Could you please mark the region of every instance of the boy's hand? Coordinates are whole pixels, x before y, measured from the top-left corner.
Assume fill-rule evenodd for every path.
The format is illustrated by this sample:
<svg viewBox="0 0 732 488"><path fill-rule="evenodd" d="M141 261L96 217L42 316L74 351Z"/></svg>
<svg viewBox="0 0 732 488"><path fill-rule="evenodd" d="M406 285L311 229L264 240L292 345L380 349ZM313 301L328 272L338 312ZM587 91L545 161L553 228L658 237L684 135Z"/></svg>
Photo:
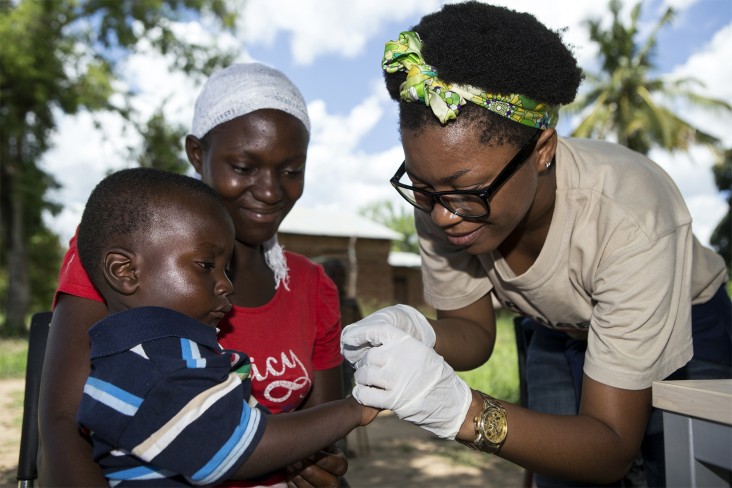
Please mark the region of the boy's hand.
<svg viewBox="0 0 732 488"><path fill-rule="evenodd" d="M287 467L288 475L287 483L289 488L335 488L339 486L341 482L340 477L344 475L348 468L348 462L344 452L336 446L332 446L327 450L322 450L304 460Z"/></svg>
<svg viewBox="0 0 732 488"><path fill-rule="evenodd" d="M363 405L362 408L362 417L361 426L365 426L371 423L377 416L382 410L377 408Z"/></svg>

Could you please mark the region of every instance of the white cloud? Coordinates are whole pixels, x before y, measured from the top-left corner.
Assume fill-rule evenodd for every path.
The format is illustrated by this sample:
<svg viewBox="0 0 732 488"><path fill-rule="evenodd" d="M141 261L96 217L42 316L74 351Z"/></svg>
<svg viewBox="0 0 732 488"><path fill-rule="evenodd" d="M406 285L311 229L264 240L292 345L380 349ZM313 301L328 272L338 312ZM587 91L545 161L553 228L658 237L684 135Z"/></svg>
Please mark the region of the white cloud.
<svg viewBox="0 0 732 488"><path fill-rule="evenodd" d="M712 233L726 212L727 206L726 202L714 183L711 167L715 161L715 156L707 149L696 147L686 154L658 156L659 163L672 177L679 187L692 215L694 232L702 243L707 244ZM703 46L683 64L670 73L670 77L691 77L703 82L704 86L697 89L699 93L731 103L732 97L732 64L726 61L732 51L732 22L716 33L708 44ZM694 125L720 138L726 147L732 146L732 114L682 106L680 116Z"/></svg>
<svg viewBox="0 0 732 488"><path fill-rule="evenodd" d="M692 228L694 233L702 244L708 245L712 233L725 214L727 205L723 197L718 191L714 183L711 167L714 161L714 157L708 149L694 146L688 153L681 153L669 154L668 152L655 150L648 155L657 162L671 177L678 187L688 207L693 220Z"/></svg>
<svg viewBox="0 0 732 488"><path fill-rule="evenodd" d="M732 51L732 22L717 32L709 43L689 58L685 64L675 69L669 76L683 78L688 77L698 79L703 85L698 88L698 92L707 96L726 101L728 104L732 104L732 63L728 62L729 55ZM682 117L716 136L721 138L726 146L732 146L732 133L729 129L732 125L732 113L711 113L707 110L691 109L684 113Z"/></svg>
<svg viewBox="0 0 732 488"><path fill-rule="evenodd" d="M60 117L53 149L46 154L41 164L44 170L52 174L62 186L61 190L50 193L49 197L65 206L61 214L53 218L49 215L44 217L50 228L60 236L62 244L66 245L79 222L86 199L98 181L102 179L108 171L131 166L125 157L127 153L127 147L137 145L138 141L134 134L124 131L124 123L118 115L111 113L97 113L92 116L86 111L73 116ZM104 130L96 129L97 124Z"/></svg>
<svg viewBox="0 0 732 488"><path fill-rule="evenodd" d="M372 91L344 116L328 114L326 102L319 100L308 105L313 124L313 133L309 150L305 192L299 204L303 206L355 212L370 203L391 199L401 205L401 200L388 183L388 179L403 157L402 147L398 144L379 152L365 152L359 148L361 141L377 124L382 123L386 103L391 104L380 85L374 85Z"/></svg>
<svg viewBox="0 0 732 488"><path fill-rule="evenodd" d="M296 64L309 65L321 57L352 58L362 53L366 42L378 32L384 24L391 22L402 23L404 28L409 27L409 23L418 21L421 16L437 10L444 4L454 1L436 0L404 0L397 2L390 0L372 0L368 2L344 2L340 0L250 0L245 4L240 29L244 45L255 44L272 45L279 35L289 35L289 49ZM552 29L569 28L565 35L565 41L574 46L581 65L595 57L595 48L589 45L585 29L578 29L579 24L588 17L608 18L606 4L602 2L567 0L556 0L550 3L543 0L517 0L509 2L497 2L513 9L531 13Z"/></svg>
<svg viewBox="0 0 732 488"><path fill-rule="evenodd" d="M139 111L142 120L146 120L163 105L166 118L171 122L189 126L193 115L193 106L202 84L206 80L201 77L193 78L173 69L174 60L172 54L162 55L147 41L141 41L137 47L136 52L123 62L120 71L124 80L136 94L133 100L134 108ZM178 36L185 38L188 43L235 51L239 46L239 42L232 33L209 30L200 22L191 21L183 23L174 23L169 27ZM239 60L249 60L248 54L242 50Z"/></svg>
<svg viewBox="0 0 732 488"><path fill-rule="evenodd" d="M380 27L387 21L400 21L416 15L434 10L445 1L433 0L404 0L397 2L390 0L373 0L366 2L345 2L341 0L250 0L246 5L242 20L242 26L244 43L260 43L271 45L282 30L290 36L289 43L292 56L297 64L308 65L314 62L318 57L335 55L339 58L353 58L362 52L368 39L379 31Z"/></svg>

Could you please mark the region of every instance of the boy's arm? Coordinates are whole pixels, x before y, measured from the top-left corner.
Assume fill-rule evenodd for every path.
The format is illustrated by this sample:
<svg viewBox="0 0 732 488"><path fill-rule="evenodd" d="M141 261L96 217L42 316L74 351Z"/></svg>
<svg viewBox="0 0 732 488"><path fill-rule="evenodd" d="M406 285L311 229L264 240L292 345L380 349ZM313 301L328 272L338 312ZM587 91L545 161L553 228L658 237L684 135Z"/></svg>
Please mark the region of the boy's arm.
<svg viewBox="0 0 732 488"><path fill-rule="evenodd" d="M334 443L324 448L319 452L307 459L287 467L289 474L289 479L296 484L301 481L305 486L321 487L330 486L338 482L338 477L343 476L348 468L348 462L345 451L345 439L341 438ZM341 399L345 396L343 390L342 365L333 368L313 371L313 386L305 402L300 410L309 408L332 401Z"/></svg>
<svg viewBox="0 0 732 488"><path fill-rule="evenodd" d="M269 416L263 436L251 455L237 470L232 479L247 479L261 475L303 459L344 437L352 430L361 425L367 425L376 417L378 410L360 405L354 398L348 398L326 403L308 409L285 414Z"/></svg>

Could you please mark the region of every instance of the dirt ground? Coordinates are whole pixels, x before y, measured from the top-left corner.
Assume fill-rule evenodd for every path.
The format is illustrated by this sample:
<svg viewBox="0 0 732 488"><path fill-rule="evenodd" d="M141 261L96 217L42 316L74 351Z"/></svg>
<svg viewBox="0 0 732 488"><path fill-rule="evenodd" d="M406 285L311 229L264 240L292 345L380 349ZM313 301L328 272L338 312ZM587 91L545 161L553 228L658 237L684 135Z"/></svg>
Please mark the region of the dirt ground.
<svg viewBox="0 0 732 488"><path fill-rule="evenodd" d="M346 477L353 488L364 488L368 487L389 488L445 487L456 488L483 487L522 487L524 473L523 469L501 458L476 452L453 441L442 440L430 433L399 419L389 412L380 414L374 422L368 426L359 428L348 437L348 446L354 453L349 462L349 470Z"/></svg>
<svg viewBox="0 0 732 488"><path fill-rule="evenodd" d="M442 440L423 430L399 419L389 412L381 413L371 425L357 429L348 438L349 449L353 454L349 462L348 481L353 488L388 488L445 487L458 488L481 487L521 487L523 478L522 469L500 458L475 452L454 442ZM15 474L17 466L20 432L22 418L23 380L0 380L0 488L16 487Z"/></svg>
<svg viewBox="0 0 732 488"><path fill-rule="evenodd" d="M18 461L19 446L22 417L24 379L12 379L10 380L0 380L0 487L4 488L18 486L15 477Z"/></svg>

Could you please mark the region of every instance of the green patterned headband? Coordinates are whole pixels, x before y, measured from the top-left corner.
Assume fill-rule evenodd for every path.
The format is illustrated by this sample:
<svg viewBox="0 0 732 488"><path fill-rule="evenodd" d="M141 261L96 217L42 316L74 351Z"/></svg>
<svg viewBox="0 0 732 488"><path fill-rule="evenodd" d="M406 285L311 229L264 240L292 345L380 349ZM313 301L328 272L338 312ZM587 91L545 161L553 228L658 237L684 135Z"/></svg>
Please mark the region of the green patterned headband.
<svg viewBox="0 0 732 488"><path fill-rule="evenodd" d="M494 113L529 127L544 129L553 127L557 124L559 107L537 102L526 96L518 94L505 94L488 93L473 86L447 83L439 79L434 68L426 64L421 54L422 41L416 32L409 31L400 33L398 41L386 42L382 66L385 72L392 73L403 71L407 73L406 81L400 86L400 97L406 102L421 101L430 107L441 123L445 124L449 120L456 118L462 105L469 101L487 109Z"/></svg>

